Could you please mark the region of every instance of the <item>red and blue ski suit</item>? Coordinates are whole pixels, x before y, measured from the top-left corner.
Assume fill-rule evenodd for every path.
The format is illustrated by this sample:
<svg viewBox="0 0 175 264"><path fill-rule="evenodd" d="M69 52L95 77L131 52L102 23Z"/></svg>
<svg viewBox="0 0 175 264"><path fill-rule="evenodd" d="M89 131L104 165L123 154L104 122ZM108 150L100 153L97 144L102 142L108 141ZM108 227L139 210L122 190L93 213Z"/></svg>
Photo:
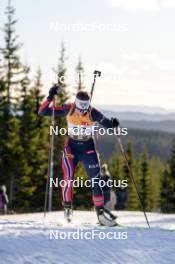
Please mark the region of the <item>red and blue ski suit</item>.
<svg viewBox="0 0 175 264"><path fill-rule="evenodd" d="M92 191L94 206L99 207L104 206L104 199L102 190L99 185L100 175L100 164L97 153L95 147L93 138L91 137L86 140L79 140L72 138L69 136L66 141L64 146L64 150L62 160L62 167L64 175L64 179L67 183L62 189L63 203L72 202L72 185L69 180L73 180L75 169L79 161L81 161L85 168L88 175L89 180L95 179L95 183L92 187ZM68 122L82 124L90 124L96 122L106 128L112 128L111 121L107 118L99 111L92 107L84 116L80 115L71 109L74 109L74 104L63 104L65 105L55 107L54 112L56 116L65 116ZM53 107L49 107L51 102L48 98L41 106L39 110L39 115L47 116L51 116L53 111Z"/></svg>

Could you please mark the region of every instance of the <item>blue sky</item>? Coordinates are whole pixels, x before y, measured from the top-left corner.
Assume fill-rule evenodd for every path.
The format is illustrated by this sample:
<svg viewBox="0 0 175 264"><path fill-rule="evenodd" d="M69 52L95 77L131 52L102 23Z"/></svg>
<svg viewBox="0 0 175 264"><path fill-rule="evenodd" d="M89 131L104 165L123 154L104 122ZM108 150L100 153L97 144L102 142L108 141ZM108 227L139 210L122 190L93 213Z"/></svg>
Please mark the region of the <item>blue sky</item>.
<svg viewBox="0 0 175 264"><path fill-rule="evenodd" d="M78 56L82 57L86 72L85 82L88 90L90 89L93 69L98 69L102 71L102 76L97 85L94 95L93 102L97 104L139 105L154 106L158 106L170 109L175 109L175 90L174 86L175 82L175 53L174 49L175 45L174 29L175 21L175 1L171 0L92 0L85 1L75 0L43 0L31 1L11 0L16 10L16 17L18 18L17 31L20 36L20 40L24 43L21 53L22 61L27 61L33 70L32 75L39 65L43 71L44 92L46 93L49 87L55 78L52 68L56 65L61 43L64 40L67 52L69 58L67 62L68 70L68 82L70 91L73 92L74 82L74 69L77 62ZM4 11L7 1L1 0L0 5L0 21L1 27L5 20ZM2 33L0 39L2 44Z"/></svg>

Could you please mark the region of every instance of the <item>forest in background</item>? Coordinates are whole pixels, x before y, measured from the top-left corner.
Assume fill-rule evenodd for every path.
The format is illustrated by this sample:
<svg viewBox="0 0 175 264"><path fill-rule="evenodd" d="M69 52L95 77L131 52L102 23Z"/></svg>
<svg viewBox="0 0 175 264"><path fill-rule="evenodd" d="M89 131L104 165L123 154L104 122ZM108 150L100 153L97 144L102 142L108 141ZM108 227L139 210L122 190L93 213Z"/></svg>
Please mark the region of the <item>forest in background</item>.
<svg viewBox="0 0 175 264"><path fill-rule="evenodd" d="M42 74L39 68L34 77L30 77L30 66L23 63L20 57L20 50L22 46L15 29L17 21L15 17L15 9L9 4L5 10L6 20L3 30L0 34L3 34L4 42L0 44L0 185L6 185L8 192L10 203L10 209L17 212L42 211L44 202L45 186L47 175L50 119L46 117L42 117L38 116L38 110L44 98L42 91ZM143 131L133 130L125 142L129 162L133 170L146 210L151 211L175 212L175 142L173 141L174 135L153 131L147 132ZM102 162L108 162L110 173L114 179L127 179L129 184L128 188L129 196L126 210L140 210L135 191L129 177L128 171L118 150L109 135L105 140L100 138L98 144L102 154ZM66 51L62 42L56 63L55 71L58 81L58 85L64 88L64 92L57 100L58 105L63 104L69 100L70 96L67 90L67 85L60 82L60 76L66 76L67 72L66 62L67 58ZM89 188L84 188L74 189L74 204L75 208L92 208L91 194ZM65 137L55 137L54 173L54 177L62 178L61 160L63 145ZM76 88L77 91L85 88L81 78L84 73L84 68L80 58L75 68L75 78L79 76ZM53 194L53 209L61 209L61 194L60 189L55 188ZM82 166L80 164L77 169L75 177L81 177L85 180L87 176ZM66 126L65 119L58 117L55 124L62 128ZM108 154L104 154L108 148Z"/></svg>
<svg viewBox="0 0 175 264"><path fill-rule="evenodd" d="M148 153L149 158L156 157L160 158L161 162L166 162L170 157L170 155L172 147L172 143L175 137L175 133L170 133L158 131L145 130L141 129L132 129L129 127L127 127L128 131L128 135L126 136L122 136L123 143L126 148L128 140L130 140L134 143L133 147L136 154L137 159L138 158L142 152L143 145L147 145L146 146ZM99 136L99 144L98 142L99 149L105 159L110 159L112 155L115 150L115 137L111 136L103 135L105 136Z"/></svg>

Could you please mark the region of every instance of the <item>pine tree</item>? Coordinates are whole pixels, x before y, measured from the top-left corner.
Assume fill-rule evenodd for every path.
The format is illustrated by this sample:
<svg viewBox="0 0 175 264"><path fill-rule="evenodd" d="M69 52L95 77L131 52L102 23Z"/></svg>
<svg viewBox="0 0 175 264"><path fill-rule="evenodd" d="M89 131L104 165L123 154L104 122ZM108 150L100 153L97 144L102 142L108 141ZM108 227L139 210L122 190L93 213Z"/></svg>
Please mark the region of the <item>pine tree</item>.
<svg viewBox="0 0 175 264"><path fill-rule="evenodd" d="M22 80L21 81L21 96L18 101L18 114L18 119L20 123L19 136L20 134L20 146L22 147L23 151L23 165L22 169L21 174L16 180L17 185L15 199L16 200L15 204L18 210L23 208L28 209L28 205L27 207L28 201L26 203L26 196L30 191L27 185L27 188L26 185L30 180L30 174L31 168L28 164L26 156L29 145L30 144L27 145L25 144L28 139L27 134L28 131L27 128L28 121L25 115L25 112L27 108L27 99L30 82L29 77L28 79L28 74L30 70L28 66L26 66L25 69L25 74Z"/></svg>
<svg viewBox="0 0 175 264"><path fill-rule="evenodd" d="M17 42L18 35L17 37L15 30L15 26L17 21L14 18L15 10L11 5L11 1L9 0L7 8L5 13L7 17L7 21L4 27L4 37L5 43L4 47L0 47L0 52L2 57L1 70L1 92L0 96L1 106L1 121L0 136L1 140L0 145L1 160L0 165L1 165L0 170L3 178L2 179L3 183L7 185L7 188L9 193L10 203L11 207L12 207L14 195L17 187L16 179L23 173L23 150L20 144L20 140L19 133L20 125L19 121L17 117L16 106L16 100L19 86L20 82L23 77L24 69L19 59L18 52L22 44ZM16 160L21 161L17 164Z"/></svg>
<svg viewBox="0 0 175 264"><path fill-rule="evenodd" d="M6 104L6 98L5 94L6 90L5 82L1 76L0 77L0 116L2 115L4 108Z"/></svg>
<svg viewBox="0 0 175 264"><path fill-rule="evenodd" d="M41 210L43 209L43 205L45 190L45 180L47 176L48 157L49 139L49 122L48 117L44 117L38 116L38 110L44 97L41 92L42 88L43 85L41 81L42 77L40 69L38 69L35 79L34 85L30 91L30 96L33 100L34 103L33 112L35 115L36 120L35 121L36 138L35 141L36 149L34 154L36 158L32 165L36 168L33 171L33 185L37 187L36 188L33 194L32 205L35 209L36 203L38 209Z"/></svg>
<svg viewBox="0 0 175 264"><path fill-rule="evenodd" d="M66 88L67 86L66 80L67 74L67 70L65 64L67 59L68 59L66 55L66 51L63 41L61 44L61 48L59 56L57 68L53 70L56 74L57 78L57 83L59 87L63 88L63 90L64 92L60 94L59 95L57 98L57 102L59 105L64 103L69 99L69 95Z"/></svg>
<svg viewBox="0 0 175 264"><path fill-rule="evenodd" d="M140 173L140 192L144 208L148 210L152 209L151 208L152 203L151 202L151 187L152 187L150 183L151 183L150 170L149 165L148 156L147 152L146 147L144 147L141 155L140 168L141 166Z"/></svg>
<svg viewBox="0 0 175 264"><path fill-rule="evenodd" d="M160 205L161 199L160 195L161 189L161 177L165 169L165 165L161 162L159 158L154 157L149 161L150 167L151 182L150 183L150 190L152 199L151 210L154 211L160 210Z"/></svg>
<svg viewBox="0 0 175 264"><path fill-rule="evenodd" d="M5 46L0 48L0 51L2 55L2 63L1 70L3 70L3 76L6 83L6 89L7 101L9 106L9 110L10 112L10 107L12 100L16 99L18 90L18 86L20 82L21 79L23 78L24 68L22 64L18 55L18 53L22 45L22 44L18 42L17 44L18 36L16 34L15 26L18 20L14 19L15 11L15 10L11 5L11 0L8 0L8 4L5 13L7 17L7 22L6 22L3 30L4 32Z"/></svg>
<svg viewBox="0 0 175 264"><path fill-rule="evenodd" d="M172 193L171 198L169 202L170 206L172 212L175 212L175 142L172 148L171 155L171 157L169 163L170 168L170 172L169 176L170 180L170 184L169 189L170 193Z"/></svg>
<svg viewBox="0 0 175 264"><path fill-rule="evenodd" d="M128 200L127 209L130 210L136 210L139 208L139 204L137 194L133 183L130 177L130 174L128 169L125 163L124 164L123 168L124 172L124 177L128 182ZM134 176L134 178L137 185L138 183L138 175L134 172L136 172L136 162L134 156L133 146L131 141L128 142L127 150L127 154L129 166L130 166L133 172Z"/></svg>
<svg viewBox="0 0 175 264"><path fill-rule="evenodd" d="M175 211L175 144L173 144L172 150L171 152L171 156L163 175L162 174L161 189L161 208L163 212L174 213Z"/></svg>
<svg viewBox="0 0 175 264"><path fill-rule="evenodd" d="M116 150L113 155L109 161L109 169L113 179L119 180L123 180L124 179L123 170L123 160L116 147Z"/></svg>
<svg viewBox="0 0 175 264"><path fill-rule="evenodd" d="M42 71L38 70L34 83L31 89L29 86L30 82L27 75L26 76L22 83L22 90L23 94L20 111L23 113L20 118L21 124L21 143L24 150L25 166L25 172L19 180L18 199L18 206L26 210L31 210L33 207L35 210L39 210L43 209L45 186L45 179L47 176L48 145L49 128L48 119L43 117L38 116L38 110L42 100L43 100L43 96L41 94L42 85L41 80L41 72Z"/></svg>
<svg viewBox="0 0 175 264"><path fill-rule="evenodd" d="M85 88L84 83L84 68L80 57L79 56L78 63L75 70L76 76L76 82L77 84L75 88L76 88L76 92L78 92L84 89Z"/></svg>

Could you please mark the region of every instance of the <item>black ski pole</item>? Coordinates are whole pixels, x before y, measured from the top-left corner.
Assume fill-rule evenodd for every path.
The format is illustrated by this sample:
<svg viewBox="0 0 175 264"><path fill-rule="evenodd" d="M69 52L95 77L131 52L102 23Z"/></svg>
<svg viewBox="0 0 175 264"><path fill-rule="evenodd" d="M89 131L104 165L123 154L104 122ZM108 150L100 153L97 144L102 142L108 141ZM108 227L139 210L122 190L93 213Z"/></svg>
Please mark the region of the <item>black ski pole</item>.
<svg viewBox="0 0 175 264"><path fill-rule="evenodd" d="M94 77L91 89L90 96L90 100L92 100L92 98L93 94L96 81L96 78L101 76L101 72L96 70L95 70L93 74L94 74Z"/></svg>
<svg viewBox="0 0 175 264"><path fill-rule="evenodd" d="M90 96L90 101L92 101L92 98L93 94L96 81L96 78L101 76L101 71L96 70L95 69L93 73L94 77L91 89ZM94 137L95 147L99 155L97 144L98 137L97 132Z"/></svg>
<svg viewBox="0 0 175 264"><path fill-rule="evenodd" d="M121 141L121 139L118 135L117 138L117 139L120 149L120 150L123 156L129 172L130 177L135 188L140 204L146 220L148 226L150 229L150 226L145 210L142 199L138 190L138 189L137 185L135 181L133 172L129 164L127 156L124 149L123 145Z"/></svg>
<svg viewBox="0 0 175 264"><path fill-rule="evenodd" d="M51 178L53 178L53 157L54 139L54 133L52 132L51 136L50 134L49 151L48 166L47 177L45 193L44 213L44 218L46 215L47 210L48 196L48 188L49 190L49 211L51 211L52 207L52 187L49 183ZM51 119L51 124L53 128L55 124L55 97L53 100L53 109Z"/></svg>

